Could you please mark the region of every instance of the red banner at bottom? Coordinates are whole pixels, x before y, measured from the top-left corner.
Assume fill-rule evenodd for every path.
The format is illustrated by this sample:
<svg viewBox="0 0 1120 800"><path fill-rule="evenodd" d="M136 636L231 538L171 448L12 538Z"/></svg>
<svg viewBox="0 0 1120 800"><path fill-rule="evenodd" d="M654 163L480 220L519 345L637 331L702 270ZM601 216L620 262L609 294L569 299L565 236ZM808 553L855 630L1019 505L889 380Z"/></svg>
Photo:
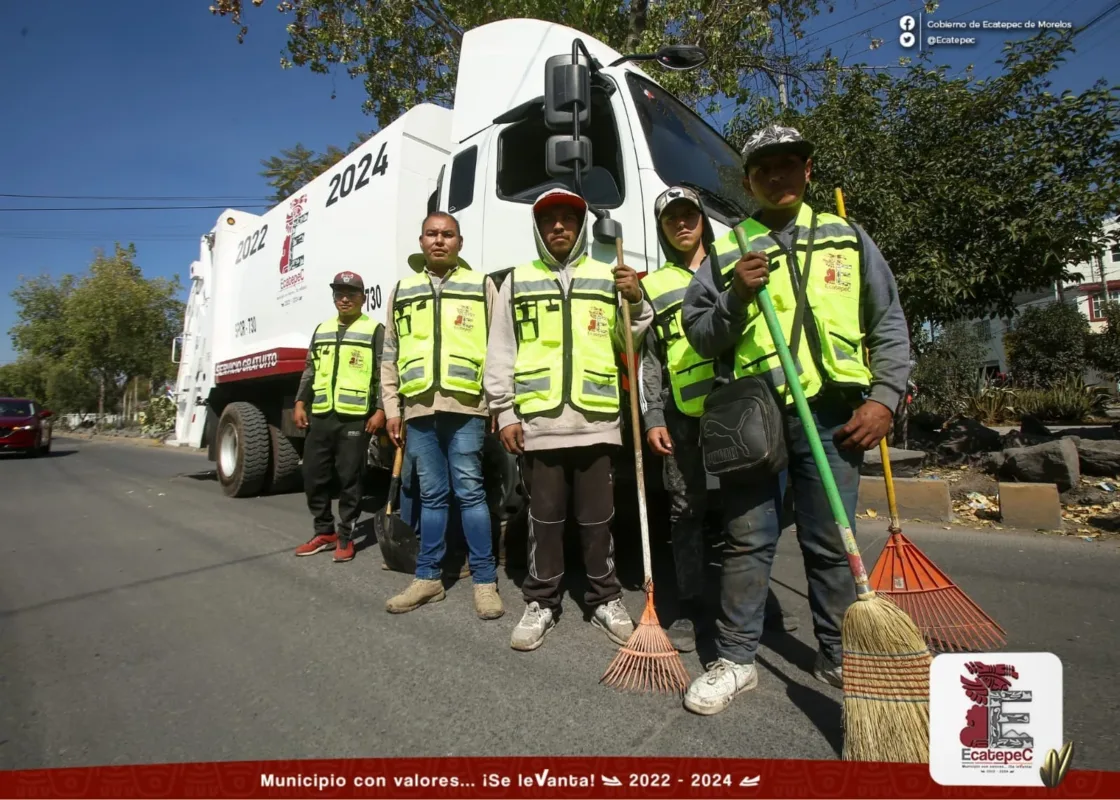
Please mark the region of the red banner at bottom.
<svg viewBox="0 0 1120 800"><path fill-rule="evenodd" d="M662 758L513 757L509 758L413 758L205 763L31 770L0 772L0 797L9 798L212 798L494 798L517 797L552 798L925 798L1120 798L1120 772L1071 770L1056 788L944 787L933 782L926 765L796 760L745 760Z"/></svg>

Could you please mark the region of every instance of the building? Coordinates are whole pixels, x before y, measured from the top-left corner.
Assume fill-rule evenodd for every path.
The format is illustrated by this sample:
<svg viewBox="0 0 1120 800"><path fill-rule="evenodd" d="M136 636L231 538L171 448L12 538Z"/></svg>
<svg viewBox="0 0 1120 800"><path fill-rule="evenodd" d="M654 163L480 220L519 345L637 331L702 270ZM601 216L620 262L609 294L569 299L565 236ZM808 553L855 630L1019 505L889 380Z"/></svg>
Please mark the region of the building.
<svg viewBox="0 0 1120 800"><path fill-rule="evenodd" d="M1020 293L1015 299L1015 306L1019 312L1031 306L1042 305L1061 301L1077 305L1082 314L1087 317L1094 332L1100 332L1104 327L1101 305L1107 300L1120 301L1120 244L1114 244L1111 249L1100 254L1090 263L1080 263L1070 270L1076 277L1062 284L1060 291L1057 286L1037 291ZM978 337L987 343L987 358L984 369L987 376L1007 371L1007 360L1003 339L1013 320L997 318L975 321ZM1120 218L1104 224L1105 233L1120 233ZM1103 379L1092 371L1088 371L1084 381L1090 385L1104 383Z"/></svg>

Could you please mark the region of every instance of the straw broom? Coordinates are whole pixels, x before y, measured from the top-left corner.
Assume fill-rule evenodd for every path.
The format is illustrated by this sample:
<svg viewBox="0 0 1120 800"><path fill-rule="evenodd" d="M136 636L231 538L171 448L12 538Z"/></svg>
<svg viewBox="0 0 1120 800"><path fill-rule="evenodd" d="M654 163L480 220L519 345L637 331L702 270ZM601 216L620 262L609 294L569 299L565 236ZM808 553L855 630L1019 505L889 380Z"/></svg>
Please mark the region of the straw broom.
<svg viewBox="0 0 1120 800"><path fill-rule="evenodd" d="M906 613L871 590L864 565L795 367L766 286L762 286L755 296L776 348L792 395L841 536L856 587L857 601L847 610L842 625L844 696L844 760L861 761L925 763L929 757L929 669L932 657L921 634ZM743 231L738 225L733 229L741 255L749 251Z"/></svg>
<svg viewBox="0 0 1120 800"><path fill-rule="evenodd" d="M623 690L651 691L683 694L689 684L689 676L677 651L672 645L660 623L654 607L654 594L641 441L637 383L629 306L629 301L621 297L629 386L632 433L639 505L639 514L644 571L645 609L632 635L616 656L599 682ZM621 236L615 239L617 263L623 265L623 246Z"/></svg>

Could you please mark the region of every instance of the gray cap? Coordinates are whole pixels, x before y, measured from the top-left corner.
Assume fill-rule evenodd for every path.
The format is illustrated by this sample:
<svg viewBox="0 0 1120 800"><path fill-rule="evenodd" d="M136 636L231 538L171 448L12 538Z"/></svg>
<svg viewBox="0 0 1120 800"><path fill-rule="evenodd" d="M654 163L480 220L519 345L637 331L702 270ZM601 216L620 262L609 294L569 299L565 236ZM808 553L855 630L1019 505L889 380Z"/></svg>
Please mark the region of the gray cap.
<svg viewBox="0 0 1120 800"><path fill-rule="evenodd" d="M786 152L791 152L807 159L814 153L814 145L803 138L799 131L791 127L785 127L777 125L771 125L753 134L748 140L742 151L744 167L748 167L759 158L775 153Z"/></svg>
<svg viewBox="0 0 1120 800"><path fill-rule="evenodd" d="M700 199L699 195L693 190L689 188L680 186L673 186L662 193L656 198L654 206L655 218L659 219L666 208L672 203L679 200L684 201L693 205L699 210L702 210Z"/></svg>

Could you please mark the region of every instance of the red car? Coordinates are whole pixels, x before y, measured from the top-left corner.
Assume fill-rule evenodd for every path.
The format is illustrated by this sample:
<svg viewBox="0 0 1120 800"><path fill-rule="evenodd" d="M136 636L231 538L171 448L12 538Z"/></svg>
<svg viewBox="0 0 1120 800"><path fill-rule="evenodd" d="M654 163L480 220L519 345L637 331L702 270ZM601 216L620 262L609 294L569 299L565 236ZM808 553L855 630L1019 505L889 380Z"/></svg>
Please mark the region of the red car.
<svg viewBox="0 0 1120 800"><path fill-rule="evenodd" d="M42 408L30 399L0 398L0 452L19 451L31 456L36 456L50 452L53 428L53 423L48 420L53 416L53 412Z"/></svg>

